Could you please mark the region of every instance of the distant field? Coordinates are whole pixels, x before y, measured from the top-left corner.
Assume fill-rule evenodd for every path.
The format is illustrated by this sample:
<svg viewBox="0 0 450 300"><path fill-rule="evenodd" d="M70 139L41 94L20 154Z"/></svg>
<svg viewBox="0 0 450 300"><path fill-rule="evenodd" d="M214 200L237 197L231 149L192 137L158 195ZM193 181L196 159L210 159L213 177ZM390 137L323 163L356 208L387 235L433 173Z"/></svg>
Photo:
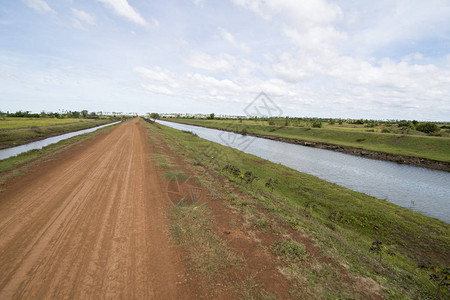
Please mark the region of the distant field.
<svg viewBox="0 0 450 300"><path fill-rule="evenodd" d="M29 142L65 133L89 128L113 122L109 119L101 119L97 120L89 119L69 119L41 118L29 118L7 117L0 120L0 149L21 145Z"/></svg>
<svg viewBox="0 0 450 300"><path fill-rule="evenodd" d="M450 137L427 136L421 133L412 135L372 132L370 128L364 128L363 126L349 125L338 127L341 125L326 125L322 128L283 126L269 125L264 121L254 121L244 120L241 122L237 120L215 120L193 119L168 119L171 121L213 128L231 130L235 132L246 132L249 134L258 134L265 135L316 142L320 142L344 146L348 146L373 151L424 158L440 161L450 162Z"/></svg>

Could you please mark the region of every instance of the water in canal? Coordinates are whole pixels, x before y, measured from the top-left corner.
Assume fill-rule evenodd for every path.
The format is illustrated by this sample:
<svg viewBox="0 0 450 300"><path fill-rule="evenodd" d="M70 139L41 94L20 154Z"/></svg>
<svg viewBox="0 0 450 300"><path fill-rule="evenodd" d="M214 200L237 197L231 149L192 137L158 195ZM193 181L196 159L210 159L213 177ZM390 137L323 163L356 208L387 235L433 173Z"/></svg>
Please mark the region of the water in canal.
<svg viewBox="0 0 450 300"><path fill-rule="evenodd" d="M395 204L450 223L450 173L390 162L375 160L327 150L275 141L271 140L200 127L163 121L157 121L163 124L177 129L190 131L205 139L235 148L273 162L282 164L298 171L313 175L325 180L381 199L385 199Z"/></svg>

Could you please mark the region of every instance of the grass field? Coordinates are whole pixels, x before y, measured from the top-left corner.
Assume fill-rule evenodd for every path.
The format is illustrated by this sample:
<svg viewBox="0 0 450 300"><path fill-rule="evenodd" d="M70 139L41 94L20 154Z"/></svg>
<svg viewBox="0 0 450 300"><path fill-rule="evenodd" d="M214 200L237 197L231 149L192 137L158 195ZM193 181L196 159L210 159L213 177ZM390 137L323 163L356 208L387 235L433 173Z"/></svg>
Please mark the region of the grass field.
<svg viewBox="0 0 450 300"><path fill-rule="evenodd" d="M321 128L282 126L267 125L267 122L246 120L241 121L235 120L171 119L167 120L188 124L213 128L230 130L240 133L267 135L291 139L296 139L314 142L320 142L343 146L348 146L371 151L381 152L398 155L403 155L423 158L446 162L450 162L450 137L442 137L419 135L413 135L371 132L366 130L362 127L339 127L337 125Z"/></svg>
<svg viewBox="0 0 450 300"><path fill-rule="evenodd" d="M7 117L0 121L0 149L21 145L33 141L65 133L89 128L100 125L106 124L113 121L109 119L101 119L97 120L87 119L65 119L43 118L15 118Z"/></svg>
<svg viewBox="0 0 450 300"><path fill-rule="evenodd" d="M72 123L86 122L93 121L88 119L78 119L68 118L64 119L48 118L33 118L5 117L4 120L0 119L0 130L18 129L23 128L34 127L32 126L42 127Z"/></svg>
<svg viewBox="0 0 450 300"><path fill-rule="evenodd" d="M150 136L160 136L173 151L184 158L190 169L197 171L199 181L226 206L240 214L245 220L244 227L249 231L273 232L283 239L267 251L280 257L280 271L298 288L289 292L295 297L336 299L347 298L361 298L358 288L343 281L339 268L343 268L354 277L378 287L383 296L394 299L432 299L437 291L436 282L429 279L432 272L429 268L418 268L418 265L448 267L450 252L450 226L446 223L378 199L336 185L317 178L236 150L201 139L194 135L156 124L146 124L150 131ZM321 253L338 265L318 259L304 247L302 239L296 239L289 230L309 239L320 249ZM248 171L258 177L250 184L246 184L241 175ZM229 182L234 188L227 188L217 182L217 177ZM175 166L161 162L161 167L170 170ZM382 242L378 250L371 251L377 240ZM239 170L239 174L230 173L230 166ZM442 289L441 294L444 298L449 296L448 292ZM210 121L209 125L224 125ZM270 183L269 178L278 180Z"/></svg>

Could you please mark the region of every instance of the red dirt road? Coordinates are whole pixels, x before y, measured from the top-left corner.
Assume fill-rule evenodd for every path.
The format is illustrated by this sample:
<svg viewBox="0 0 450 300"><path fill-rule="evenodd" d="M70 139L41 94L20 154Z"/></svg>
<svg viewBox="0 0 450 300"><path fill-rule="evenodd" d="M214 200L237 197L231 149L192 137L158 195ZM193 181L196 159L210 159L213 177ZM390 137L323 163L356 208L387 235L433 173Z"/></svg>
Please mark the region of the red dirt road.
<svg viewBox="0 0 450 300"><path fill-rule="evenodd" d="M19 298L36 299L48 298L57 299L109 299L113 298L130 299L170 299L191 298L192 294L188 286L182 283L184 271L179 250L170 242L165 211L168 204L167 196L149 160L149 146L144 128L134 120L125 123L95 140L84 143L56 156L57 160L45 163L24 176L13 179L0 195L0 299L15 299Z"/></svg>

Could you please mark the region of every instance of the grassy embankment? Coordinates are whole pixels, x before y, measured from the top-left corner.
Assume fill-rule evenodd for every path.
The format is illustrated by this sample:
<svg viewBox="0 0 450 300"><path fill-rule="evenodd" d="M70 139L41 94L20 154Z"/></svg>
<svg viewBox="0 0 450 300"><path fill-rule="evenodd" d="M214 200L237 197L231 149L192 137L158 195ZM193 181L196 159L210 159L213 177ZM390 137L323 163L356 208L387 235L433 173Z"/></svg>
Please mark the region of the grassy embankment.
<svg viewBox="0 0 450 300"><path fill-rule="evenodd" d="M21 145L34 141L57 135L89 128L113 122L111 119L100 119L96 120L88 119L65 119L43 118L25 118L7 117L0 120L0 149Z"/></svg>
<svg viewBox="0 0 450 300"><path fill-rule="evenodd" d="M445 162L450 162L450 137L445 137L427 136L420 133L416 135L397 134L374 132L374 129L369 129L365 128L361 125L344 126L336 125L324 125L324 128L319 128L270 125L265 121L242 120L242 122L235 120L216 120L194 119L168 119L168 121L173 121L187 124L234 131L240 133L255 134L302 140L312 142L318 142L331 144L341 146L347 146L372 151L400 155L417 157Z"/></svg>
<svg viewBox="0 0 450 300"><path fill-rule="evenodd" d="M432 271L425 268L418 268L418 264L439 266L440 270L449 264L450 250L450 226L446 223L378 199L336 185L245 153L201 139L194 135L163 126L147 124L153 144L158 138L185 162L185 169L192 170L197 181L207 188L210 196L220 201L243 218L243 224L230 224L230 228L240 226L249 232L269 232L278 236L278 242L268 245L256 245L279 259L279 269L294 287L290 291L291 296L304 299L315 298L364 298L364 290L377 288L384 296L395 299L429 299L434 297L438 285L429 279ZM239 261L211 230L215 220L204 203L185 204L181 203L173 207L170 213L172 236L188 253L194 270L209 278L215 278L228 267L239 265ZM166 172L167 176L183 176L183 171L159 145L161 151L152 157L156 165ZM248 171L259 178L250 185L223 168L230 164L241 171L241 175ZM382 242L381 252L369 251L376 239ZM269 178L278 179L280 183L274 184L273 193L266 185ZM266 295L262 287L253 291L259 295ZM448 292L442 289L441 295L448 297ZM320 256L310 249L319 248ZM201 240L206 235L211 242ZM231 185L223 184L221 180Z"/></svg>
<svg viewBox="0 0 450 300"><path fill-rule="evenodd" d="M48 146L41 149L32 150L4 160L0 160L0 184L2 184L7 178L17 176L23 173L28 168L34 165L51 158L52 156L88 139L94 139L98 134L112 130L115 127L120 124L116 124L114 125L108 126L89 133L84 134L73 137ZM6 172L11 170L13 172ZM2 173L8 173L5 175ZM92 128L92 123L90 123Z"/></svg>

